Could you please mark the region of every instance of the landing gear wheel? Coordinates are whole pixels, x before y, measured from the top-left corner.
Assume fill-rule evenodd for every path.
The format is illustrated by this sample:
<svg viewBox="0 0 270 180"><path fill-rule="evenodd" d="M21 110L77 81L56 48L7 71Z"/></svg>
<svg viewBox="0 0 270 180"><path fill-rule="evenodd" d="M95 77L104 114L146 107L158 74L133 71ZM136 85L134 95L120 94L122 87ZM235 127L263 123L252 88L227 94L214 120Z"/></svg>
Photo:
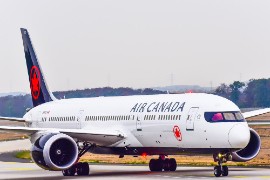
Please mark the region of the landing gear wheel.
<svg viewBox="0 0 270 180"><path fill-rule="evenodd" d="M155 159L151 159L149 163L149 167L150 171L155 171L155 162L156 160Z"/></svg>
<svg viewBox="0 0 270 180"><path fill-rule="evenodd" d="M163 160L159 159L157 160L156 161L155 167L156 171L162 171L163 167Z"/></svg>
<svg viewBox="0 0 270 180"><path fill-rule="evenodd" d="M176 160L174 158L170 158L169 161L170 167L169 165L170 169L168 170L172 171L176 171L177 165Z"/></svg>
<svg viewBox="0 0 270 180"><path fill-rule="evenodd" d="M222 166L222 176L228 176L228 167L226 166Z"/></svg>
<svg viewBox="0 0 270 180"><path fill-rule="evenodd" d="M170 160L167 158L166 158L163 163L163 167L164 171L170 171L170 165L171 167L170 163Z"/></svg>
<svg viewBox="0 0 270 180"><path fill-rule="evenodd" d="M84 176L89 175L89 170L90 172L88 163L78 163L77 166L77 174L80 176Z"/></svg>
<svg viewBox="0 0 270 180"><path fill-rule="evenodd" d="M83 167L85 174L83 175L89 175L90 171L89 164L85 162L84 164L83 162Z"/></svg>
<svg viewBox="0 0 270 180"><path fill-rule="evenodd" d="M76 170L74 166L73 166L68 169L62 171L62 172L64 176L74 176L76 172Z"/></svg>
<svg viewBox="0 0 270 180"><path fill-rule="evenodd" d="M159 159L151 159L149 163L150 172L151 171L162 171L163 167L163 161Z"/></svg>
<svg viewBox="0 0 270 180"><path fill-rule="evenodd" d="M177 165L176 160L173 158L170 159L166 158L162 159L164 158L161 158L157 159L151 159L149 163L149 167L150 171L162 171L164 168L164 171L176 171Z"/></svg>
<svg viewBox="0 0 270 180"><path fill-rule="evenodd" d="M221 168L221 166L215 166L214 169L214 173L215 177L220 177L222 173Z"/></svg>

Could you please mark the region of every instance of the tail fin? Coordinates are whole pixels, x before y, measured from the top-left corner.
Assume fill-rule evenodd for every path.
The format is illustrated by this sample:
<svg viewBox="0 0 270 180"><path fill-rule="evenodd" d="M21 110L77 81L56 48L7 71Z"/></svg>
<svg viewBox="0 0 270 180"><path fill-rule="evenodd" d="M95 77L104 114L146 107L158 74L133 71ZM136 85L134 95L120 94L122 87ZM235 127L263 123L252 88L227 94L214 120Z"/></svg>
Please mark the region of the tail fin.
<svg viewBox="0 0 270 180"><path fill-rule="evenodd" d="M53 95L48 89L46 84L45 79L40 66L33 47L31 41L28 31L25 29L21 28L21 32L23 41L25 55L28 71L30 85L32 98L33 106L35 107L39 105L56 99Z"/></svg>

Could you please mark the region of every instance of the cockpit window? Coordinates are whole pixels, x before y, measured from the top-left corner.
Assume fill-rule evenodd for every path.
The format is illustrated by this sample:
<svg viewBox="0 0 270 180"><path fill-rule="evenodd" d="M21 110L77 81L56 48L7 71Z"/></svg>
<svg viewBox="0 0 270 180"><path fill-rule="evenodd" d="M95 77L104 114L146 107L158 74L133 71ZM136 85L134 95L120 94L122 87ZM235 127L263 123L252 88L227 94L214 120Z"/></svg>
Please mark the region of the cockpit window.
<svg viewBox="0 0 270 180"><path fill-rule="evenodd" d="M215 121L219 121L224 120L223 117L222 113L215 113L212 117L212 119L210 120Z"/></svg>
<svg viewBox="0 0 270 180"><path fill-rule="evenodd" d="M245 118L243 116L240 112L236 112L235 115L235 116L237 120L241 120Z"/></svg>
<svg viewBox="0 0 270 180"><path fill-rule="evenodd" d="M223 113L225 120L236 120L234 113Z"/></svg>
<svg viewBox="0 0 270 180"><path fill-rule="evenodd" d="M244 122L245 120L241 113L242 112L205 112L204 117L205 115L205 120L209 122Z"/></svg>

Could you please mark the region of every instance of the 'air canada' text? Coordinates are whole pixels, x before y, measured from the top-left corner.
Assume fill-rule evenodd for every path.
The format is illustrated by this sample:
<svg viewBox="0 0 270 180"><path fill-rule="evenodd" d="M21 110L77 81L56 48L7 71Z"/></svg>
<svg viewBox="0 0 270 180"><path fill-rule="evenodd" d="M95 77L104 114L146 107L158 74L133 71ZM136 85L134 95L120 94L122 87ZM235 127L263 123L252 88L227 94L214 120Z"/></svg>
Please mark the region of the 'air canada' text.
<svg viewBox="0 0 270 180"><path fill-rule="evenodd" d="M181 103L179 102L154 102L150 103L138 103L134 105L130 112L176 112L180 111L182 112L184 108L185 104L185 102Z"/></svg>

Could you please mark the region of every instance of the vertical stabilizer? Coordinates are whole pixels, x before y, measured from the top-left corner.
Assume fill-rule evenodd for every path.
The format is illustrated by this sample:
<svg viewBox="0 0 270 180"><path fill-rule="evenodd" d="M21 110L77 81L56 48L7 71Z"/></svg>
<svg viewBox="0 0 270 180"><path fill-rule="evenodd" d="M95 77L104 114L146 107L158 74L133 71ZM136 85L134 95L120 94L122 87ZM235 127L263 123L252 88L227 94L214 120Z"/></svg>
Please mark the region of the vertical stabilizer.
<svg viewBox="0 0 270 180"><path fill-rule="evenodd" d="M33 47L28 31L25 29L21 28L21 32L23 41L25 55L28 72L30 85L31 92L33 104L34 107L47 102L52 101L56 99L53 95L48 89L45 79L40 66Z"/></svg>

